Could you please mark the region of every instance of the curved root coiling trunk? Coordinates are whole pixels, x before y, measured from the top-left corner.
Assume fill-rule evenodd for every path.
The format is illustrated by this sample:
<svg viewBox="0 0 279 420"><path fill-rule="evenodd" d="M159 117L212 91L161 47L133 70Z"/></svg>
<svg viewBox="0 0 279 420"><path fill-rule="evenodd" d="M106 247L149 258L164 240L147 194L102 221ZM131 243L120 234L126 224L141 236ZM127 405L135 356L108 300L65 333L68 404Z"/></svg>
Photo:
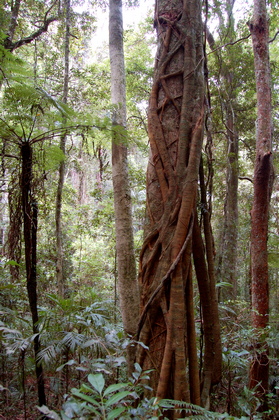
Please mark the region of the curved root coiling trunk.
<svg viewBox="0 0 279 420"><path fill-rule="evenodd" d="M200 390L194 320L191 257L193 228L194 224L203 136L204 106L203 46L200 1L158 0L156 6L155 23L158 33L158 51L156 60L154 81L151 94L148 118L148 125L150 144L150 158L147 173L147 203L148 221L145 233L145 239L140 256L139 279L141 290L141 314L137 338L149 348L138 347L137 361L145 369L155 369L151 374L151 385L158 398L172 398L200 404ZM208 288L210 294L213 288Z"/></svg>

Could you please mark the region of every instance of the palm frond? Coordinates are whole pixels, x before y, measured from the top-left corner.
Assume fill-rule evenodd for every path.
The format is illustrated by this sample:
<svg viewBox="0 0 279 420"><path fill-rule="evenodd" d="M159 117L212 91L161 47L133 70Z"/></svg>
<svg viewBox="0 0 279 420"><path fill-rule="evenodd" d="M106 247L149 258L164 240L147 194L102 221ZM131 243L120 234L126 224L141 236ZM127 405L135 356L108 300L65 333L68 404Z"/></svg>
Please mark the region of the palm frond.
<svg viewBox="0 0 279 420"><path fill-rule="evenodd" d="M85 336L79 333L71 331L72 332L67 332L62 340L62 343L72 351L74 351L84 343L86 338L85 337Z"/></svg>

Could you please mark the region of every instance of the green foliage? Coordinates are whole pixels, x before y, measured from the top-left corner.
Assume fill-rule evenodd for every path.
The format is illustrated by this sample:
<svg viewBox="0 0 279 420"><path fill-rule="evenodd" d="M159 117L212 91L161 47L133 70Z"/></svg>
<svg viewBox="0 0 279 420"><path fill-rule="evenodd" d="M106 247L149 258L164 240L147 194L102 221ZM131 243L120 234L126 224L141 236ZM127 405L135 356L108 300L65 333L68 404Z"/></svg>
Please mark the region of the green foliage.
<svg viewBox="0 0 279 420"><path fill-rule="evenodd" d="M150 389L145 383L149 378L149 371L143 371L138 364L135 364L135 371L130 382L122 383L120 382L106 386L104 376L100 373L88 375L88 381L91 386L84 384L78 389L72 389L70 398L64 404L63 409L59 415L46 407L40 407L39 410L50 418L66 420L67 419L88 419L94 417L105 420L122 419L151 419L149 420L163 419L167 420L166 413L172 411L176 411L191 419L204 419L227 418L225 417L217 417L216 413L211 412L195 405L179 401L168 399L157 400L156 398L140 398L143 393L145 388Z"/></svg>
<svg viewBox="0 0 279 420"><path fill-rule="evenodd" d="M65 156L59 146L55 145L50 145L52 146L44 146L44 152L45 156L44 160L45 168L46 171L53 170L51 171L56 170L59 168L59 164L65 160Z"/></svg>

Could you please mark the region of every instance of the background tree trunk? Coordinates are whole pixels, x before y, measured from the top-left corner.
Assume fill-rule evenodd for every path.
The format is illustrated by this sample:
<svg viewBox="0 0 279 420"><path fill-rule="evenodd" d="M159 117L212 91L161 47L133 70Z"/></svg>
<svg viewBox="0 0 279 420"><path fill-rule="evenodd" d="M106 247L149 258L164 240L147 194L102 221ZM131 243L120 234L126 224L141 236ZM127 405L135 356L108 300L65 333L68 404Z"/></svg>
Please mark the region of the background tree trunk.
<svg viewBox="0 0 279 420"><path fill-rule="evenodd" d="M8 30L6 43L8 39L8 41L11 42L13 41L14 35L18 22L18 16L20 8L21 2L21 0L14 0L16 1L12 2L11 11L11 18Z"/></svg>
<svg viewBox="0 0 279 420"><path fill-rule="evenodd" d="M109 47L111 70L111 99L114 107L113 114L113 124L114 130L112 142L112 170L113 182L116 240L117 263L118 277L118 289L120 301L120 305L124 329L127 334L134 337L137 331L139 308L139 298L134 251L134 246L132 220L132 209L131 194L128 173L127 150L126 121L126 96L123 39L122 0L110 0L109 6L110 10L109 17ZM127 358L129 373L133 370L135 355L135 347L129 346Z"/></svg>
<svg viewBox="0 0 279 420"><path fill-rule="evenodd" d="M201 405L209 407L209 397L212 385L217 383L221 380L222 356L222 351L218 310L218 304L215 283L214 250L214 244L210 220L210 211L206 197L206 190L203 167L203 162L201 162L200 169L200 189L202 214L200 225L198 222L198 216L196 212L193 235L193 256L200 297L200 301L202 313L202 332L204 335L204 355L203 360L200 360L201 396ZM203 236L205 239L205 245L203 242Z"/></svg>
<svg viewBox="0 0 279 420"><path fill-rule="evenodd" d="M226 142L226 154L227 158L226 167L226 191L224 207L224 218L217 260L217 281L227 283L225 286L220 289L219 300L237 299L237 263L238 241L238 178L239 174L238 153L238 141L239 143L237 128L236 102L238 83L234 70L235 59L228 55L227 51L224 52L217 49L215 52L220 67L219 72L219 94L222 112L222 122L225 126ZM223 44L227 42L234 42L236 38L234 17L233 13L234 1L226 0L224 3L226 14L222 15L223 10L217 8L220 22L220 37ZM207 31L207 39L210 47L213 52L216 48L213 36Z"/></svg>
<svg viewBox="0 0 279 420"><path fill-rule="evenodd" d="M65 174L65 159L60 163L59 170L59 174L57 190L56 201L56 211L55 215L56 225L56 272L57 280L58 292L61 297L64 297L65 286L64 283L63 256L63 244L62 217L62 203L63 189ZM70 0L65 0L64 6L65 10L65 38L64 61L64 72L63 95L62 99L63 103L67 104L68 99L69 81L69 57L70 49L69 51L70 37L70 11L71 5ZM60 140L60 148L65 156L66 150L66 141L67 135L62 133Z"/></svg>
<svg viewBox="0 0 279 420"><path fill-rule="evenodd" d="M256 337L253 359L251 363L249 383L250 388L257 386L257 391L260 396L268 392L268 350L266 340L266 328L269 322L268 264L267 244L268 230L269 204L272 190L273 178L272 151L272 124L271 101L271 83L268 42L269 36L268 20L265 0L254 0L254 13L253 20L249 25L252 36L254 55L257 96L256 154L254 173L254 196L251 217L252 226L251 231L251 285L252 307L252 324L255 330Z"/></svg>

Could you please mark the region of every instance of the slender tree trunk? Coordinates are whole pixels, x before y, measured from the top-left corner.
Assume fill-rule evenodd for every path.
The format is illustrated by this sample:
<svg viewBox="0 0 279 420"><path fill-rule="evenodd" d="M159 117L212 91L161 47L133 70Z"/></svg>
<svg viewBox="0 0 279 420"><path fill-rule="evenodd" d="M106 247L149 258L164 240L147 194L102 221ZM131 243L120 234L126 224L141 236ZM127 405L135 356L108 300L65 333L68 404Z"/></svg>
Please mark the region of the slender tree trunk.
<svg viewBox="0 0 279 420"><path fill-rule="evenodd" d="M57 255L56 266L57 280L58 292L61 297L64 297L64 281L63 258L63 245L62 218L62 202L63 190L65 174L65 159L60 163L59 170L59 174L57 190L56 201L56 212L55 216L56 222L56 251ZM65 0L65 22L66 26L65 35L64 64L64 75L63 94L62 101L66 104L68 100L69 80L69 60L70 24L70 9L71 5L70 0ZM60 140L60 148L65 156L66 146L66 134L62 134Z"/></svg>
<svg viewBox="0 0 279 420"><path fill-rule="evenodd" d="M134 251L131 194L128 175L127 148L127 139L125 131L126 127L126 96L123 39L122 0L110 0L109 5L110 9L109 22L109 46L111 70L111 93L112 103L114 107L113 120L114 131L112 143L112 169L114 196L115 223L118 278L118 288L122 318L125 332L130 336L134 337L137 331L139 311L139 299ZM135 356L135 347L129 347L127 356L128 370L131 372L133 368Z"/></svg>
<svg viewBox="0 0 279 420"><path fill-rule="evenodd" d="M222 298L235 300L237 296L237 261L238 227L238 177L239 173L238 162L238 136L236 130L235 118L232 104L232 100L228 100L226 106L226 120L227 142L227 161L226 184L226 193L224 211L224 217L223 238L220 250L220 254L222 255L222 262L219 277L222 282L228 283L231 287L224 289Z"/></svg>
<svg viewBox="0 0 279 420"><path fill-rule="evenodd" d="M220 332L220 326L218 312L218 303L215 282L214 249L213 238L210 221L210 212L206 198L206 190L203 167L203 163L201 160L200 171L200 190L202 213L201 222L199 226L197 214L196 213L193 234L193 256L200 297L205 346L204 350L203 367L201 371L201 402L202 406L209 406L209 397L212 385L216 384L221 380L222 354L222 350ZM205 239L205 245L203 242L203 236ZM202 226L203 228L203 235L202 234Z"/></svg>
<svg viewBox="0 0 279 420"><path fill-rule="evenodd" d="M268 263L267 245L268 231L269 204L271 195L273 180L272 149L272 124L271 101L271 83L268 42L269 36L268 20L265 0L254 0L254 14L253 19L249 26L252 36L256 82L257 98L256 152L256 157L254 171L254 196L251 214L251 285L252 307L252 323L256 336L253 358L251 362L249 384L250 388L257 386L257 392L259 396L266 394L268 390L268 349L266 339L266 331L269 321Z"/></svg>
<svg viewBox="0 0 279 420"><path fill-rule="evenodd" d="M196 218L196 207L203 132L205 106L204 71L203 28L201 18L201 2L197 0L157 0L155 8L155 24L158 36L158 50L155 65L155 72L148 113L148 131L151 151L147 172L147 222L144 241L140 257L139 278L141 290L141 314L138 333L138 340L148 346L148 350L138 345L137 361L145 369L155 369L151 374L151 385L158 398L172 398L200 404L200 386L197 371L196 343L193 325L193 303L191 258ZM210 391L215 356L215 352L211 351L211 366L207 397ZM202 275L207 277L213 266L208 259ZM213 311L203 311L204 316L209 315L208 321L214 322ZM213 299L209 277L207 299ZM204 255L205 250L202 243L201 251Z"/></svg>
<svg viewBox="0 0 279 420"><path fill-rule="evenodd" d="M222 229L222 237L219 249L217 261L217 281L227 283L230 287L221 288L220 296L221 300L236 299L237 293L237 261L238 239L238 178L239 174L238 155L238 146L237 119L235 112L236 87L233 67L234 63L233 59L224 54L217 49L216 53L220 67L219 74L220 96L221 106L223 113L223 123L225 127L226 139L226 154L227 158L226 173L226 192L224 208L224 221ZM222 30L221 37L223 44L228 40L231 42L235 40L234 20L233 9L234 1L226 0L224 5L226 10L227 22L229 23L221 25ZM215 43L212 35L207 29L207 40L211 50L215 50ZM220 14L219 18L221 22L225 19Z"/></svg>
<svg viewBox="0 0 279 420"><path fill-rule="evenodd" d="M40 339L38 323L37 292L37 277L36 273L37 261L37 232L38 210L36 201L32 193L32 148L29 142L24 142L21 146L22 167L21 182L22 204L24 236L25 252L25 262L27 282L27 287L30 310L31 310L33 331L35 335L34 340L35 366L37 381L38 395L39 405L46 405L46 400L42 365L38 364L37 357L40 350Z"/></svg>

